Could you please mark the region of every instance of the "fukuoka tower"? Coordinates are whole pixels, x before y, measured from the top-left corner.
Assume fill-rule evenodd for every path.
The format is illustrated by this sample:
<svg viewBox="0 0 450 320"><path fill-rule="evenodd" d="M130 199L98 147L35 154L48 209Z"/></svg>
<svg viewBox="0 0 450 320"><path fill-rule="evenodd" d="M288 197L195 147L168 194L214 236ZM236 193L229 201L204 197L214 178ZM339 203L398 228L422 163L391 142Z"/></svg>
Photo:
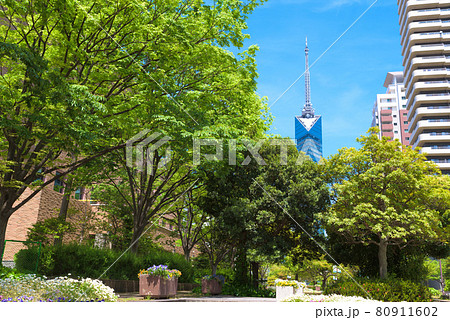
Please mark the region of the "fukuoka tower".
<svg viewBox="0 0 450 320"><path fill-rule="evenodd" d="M309 50L306 38L305 59L305 104L301 116L295 116L295 136L297 149L303 152L307 155L310 156L313 161L318 162L322 156L322 117L319 115L315 115L314 110L312 106L311 99L310 74L309 67Z"/></svg>

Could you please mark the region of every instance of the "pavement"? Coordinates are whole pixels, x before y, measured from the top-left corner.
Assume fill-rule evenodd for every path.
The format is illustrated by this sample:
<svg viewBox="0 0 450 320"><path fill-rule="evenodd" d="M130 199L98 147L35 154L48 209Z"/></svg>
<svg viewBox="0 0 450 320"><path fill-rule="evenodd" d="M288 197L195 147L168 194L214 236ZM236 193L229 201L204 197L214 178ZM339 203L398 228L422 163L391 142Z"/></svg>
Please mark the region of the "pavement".
<svg viewBox="0 0 450 320"><path fill-rule="evenodd" d="M276 302L276 298L269 298L247 297L237 297L225 295L207 296L194 296L189 292L178 291L176 297L169 299L145 299L136 292L128 293L119 293L119 302Z"/></svg>

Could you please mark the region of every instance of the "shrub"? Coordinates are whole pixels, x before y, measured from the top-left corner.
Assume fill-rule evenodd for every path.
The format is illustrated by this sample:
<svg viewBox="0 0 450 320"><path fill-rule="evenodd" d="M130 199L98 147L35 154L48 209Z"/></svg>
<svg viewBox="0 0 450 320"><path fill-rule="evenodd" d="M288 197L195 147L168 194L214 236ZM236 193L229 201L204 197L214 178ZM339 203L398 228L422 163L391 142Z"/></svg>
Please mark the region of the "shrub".
<svg viewBox="0 0 450 320"><path fill-rule="evenodd" d="M408 280L389 278L391 279L381 280L355 279L370 295L372 299L389 302L398 302L402 301L415 302L425 302L431 300L431 294L427 287L422 285ZM369 298L365 292L352 280L345 280L341 281L338 281L325 289L324 294L335 294L347 296L359 296Z"/></svg>
<svg viewBox="0 0 450 320"><path fill-rule="evenodd" d="M189 263L181 255L155 249L147 255L141 256L128 252L121 256L122 253L107 249L102 249L87 246L72 244L53 247L42 247L40 260L37 273L53 277L68 275L70 272L74 277L87 278L97 278L121 280L135 280L140 270L152 265L158 265L163 264L172 269L177 269L182 272L179 282L191 282L193 275L193 269ZM16 268L20 271L25 271L29 270L27 263L27 257L36 253L37 248L28 248L20 251L16 256Z"/></svg>
<svg viewBox="0 0 450 320"><path fill-rule="evenodd" d="M442 292L439 290L432 288L428 288L432 296L439 298L442 296Z"/></svg>
<svg viewBox="0 0 450 320"><path fill-rule="evenodd" d="M65 233L74 231L74 228L70 222L65 221L58 217L53 217L55 218L50 218L43 221L39 221L32 226L29 230L27 234L27 240L41 242L45 246L52 245L54 240L59 238L59 235Z"/></svg>
<svg viewBox="0 0 450 320"><path fill-rule="evenodd" d="M65 277L60 277L50 280L29 274L20 276L13 278L8 278L0 280L0 301L4 302L15 301L27 302L30 301L47 301L54 302L77 301L116 301L117 297L111 288L106 286L97 280L87 279L76 280Z"/></svg>
<svg viewBox="0 0 450 320"><path fill-rule="evenodd" d="M229 283L226 282L222 287L222 294L225 295L230 295L238 297L261 297L274 298L276 297L276 293L272 290L268 289L256 288L249 286L241 285L237 285Z"/></svg>
<svg viewBox="0 0 450 320"><path fill-rule="evenodd" d="M16 278L20 276L24 275L24 273L18 271L18 270L2 266L1 264L0 267L0 279L11 278Z"/></svg>

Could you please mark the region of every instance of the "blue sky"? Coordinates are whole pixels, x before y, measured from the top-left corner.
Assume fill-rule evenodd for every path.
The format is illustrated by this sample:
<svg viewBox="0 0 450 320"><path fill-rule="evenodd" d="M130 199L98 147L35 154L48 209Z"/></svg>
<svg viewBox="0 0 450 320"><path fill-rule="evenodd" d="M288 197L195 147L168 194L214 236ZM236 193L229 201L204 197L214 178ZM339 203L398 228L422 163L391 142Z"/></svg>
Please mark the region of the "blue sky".
<svg viewBox="0 0 450 320"><path fill-rule="evenodd" d="M376 98L376 94L385 92L383 85L387 72L403 70L396 0L379 0L349 32L338 41L311 69L312 102L317 114L323 115L323 150L325 158L334 153L341 147L357 147L356 138L366 133L372 122L371 111ZM248 21L250 38L245 45L255 44L260 47L257 58L259 76L258 83L258 94L268 97L270 106L304 71L304 48L307 35L310 52L310 61L314 62L375 0L270 0L262 6L257 8ZM294 116L300 114L304 103L304 77L275 104L270 109L275 119L270 133L277 134L286 137L294 138Z"/></svg>

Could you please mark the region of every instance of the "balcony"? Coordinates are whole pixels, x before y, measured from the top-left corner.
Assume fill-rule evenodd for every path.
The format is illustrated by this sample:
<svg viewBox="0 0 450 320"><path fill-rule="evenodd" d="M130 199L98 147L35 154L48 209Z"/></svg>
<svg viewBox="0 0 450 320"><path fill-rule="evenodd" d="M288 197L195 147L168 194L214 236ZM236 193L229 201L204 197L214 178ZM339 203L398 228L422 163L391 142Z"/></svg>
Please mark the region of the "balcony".
<svg viewBox="0 0 450 320"><path fill-rule="evenodd" d="M421 153L426 153L426 155L430 158L432 158L434 156L450 156L450 147L447 148L437 149L430 147L424 147L421 149Z"/></svg>
<svg viewBox="0 0 450 320"><path fill-rule="evenodd" d="M419 22L425 20L445 20L450 18L450 10L446 9L436 8L428 8L430 9L415 10L409 11L406 17L406 19L402 19L400 26L400 34L404 34L406 29L408 25L414 22Z"/></svg>
<svg viewBox="0 0 450 320"><path fill-rule="evenodd" d="M450 1L448 0L398 0L398 11L400 19L399 18L400 25L402 25L404 20L405 20L409 13L410 12L414 10L431 9L436 8L436 5L444 6L445 5L449 5Z"/></svg>
<svg viewBox="0 0 450 320"><path fill-rule="evenodd" d="M409 69L412 69L411 63L414 62L427 64L436 63L435 59L441 59L445 56L450 56L450 44L438 43L430 44L416 45L412 46L410 51L408 51L408 55L404 56L402 64L405 66L405 83L408 83L408 73ZM422 59L420 60L411 61L419 55L424 56L431 56L429 57L418 57Z"/></svg>
<svg viewBox="0 0 450 320"><path fill-rule="evenodd" d="M450 143L450 134L448 135L434 135L430 133L423 133L419 134L412 148L421 147L427 143L437 142L436 143L446 142Z"/></svg>
<svg viewBox="0 0 450 320"><path fill-rule="evenodd" d="M409 113L409 128L414 128L415 124L416 126L417 121L421 120L424 116L439 116L443 117L450 116L450 106L432 107L423 107L425 106L421 107L415 108L415 113Z"/></svg>
<svg viewBox="0 0 450 320"><path fill-rule="evenodd" d="M412 34L419 33L435 32L450 27L450 20L430 20L432 21L427 21L413 22L407 25L406 31L401 34L401 44L403 47L406 43L406 40L410 38Z"/></svg>
<svg viewBox="0 0 450 320"><path fill-rule="evenodd" d="M433 92L440 91L450 91L450 82L446 80L438 80L434 81L429 81L421 82L423 81L413 82L414 84L413 85L408 87L407 91L407 95L410 96L415 96L421 92L422 93L429 91Z"/></svg>
<svg viewBox="0 0 450 320"><path fill-rule="evenodd" d="M425 130L434 129L448 129L450 126L450 119L442 119L448 121L436 122L432 122L429 120L421 120L417 121L417 125L415 126L410 126L409 130L411 134L410 139L410 143L411 145L415 145L419 135Z"/></svg>
<svg viewBox="0 0 450 320"><path fill-rule="evenodd" d="M402 55L403 57L407 56L412 47L416 45L420 45L436 43L446 42L450 41L450 32L431 31L433 32L428 32L413 34L409 37L407 45L402 46Z"/></svg>
<svg viewBox="0 0 450 320"><path fill-rule="evenodd" d="M442 160L443 159L438 159L441 161L435 162L437 161L433 161L432 157L427 157L438 166L440 170L450 170L450 160L446 159Z"/></svg>
<svg viewBox="0 0 450 320"><path fill-rule="evenodd" d="M414 114L417 107L421 105L447 105L450 101L450 93L430 93L428 94L419 94L415 96L413 100L408 100L407 105L407 109L409 110L409 114Z"/></svg>
<svg viewBox="0 0 450 320"><path fill-rule="evenodd" d="M384 123L382 122L387 122L392 123L393 119L393 117L391 116L381 116L381 122Z"/></svg>

